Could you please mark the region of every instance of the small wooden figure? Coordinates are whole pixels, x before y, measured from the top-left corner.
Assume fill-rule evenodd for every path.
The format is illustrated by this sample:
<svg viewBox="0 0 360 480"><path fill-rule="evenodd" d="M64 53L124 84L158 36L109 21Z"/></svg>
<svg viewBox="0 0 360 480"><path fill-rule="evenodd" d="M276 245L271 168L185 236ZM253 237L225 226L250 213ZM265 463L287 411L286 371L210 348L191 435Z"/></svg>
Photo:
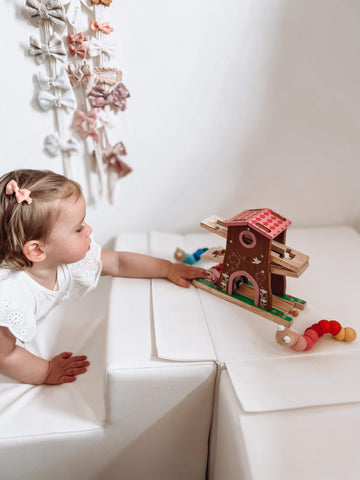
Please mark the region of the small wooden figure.
<svg viewBox="0 0 360 480"><path fill-rule="evenodd" d="M218 234L227 239L225 251L221 252L219 247L208 250L202 258L222 263L212 269L216 281L212 283L203 279L194 280L194 285L283 325L291 325L292 317L298 315L298 309L303 309L306 302L295 297L286 295L286 276L299 277L309 265L309 257L285 245L287 228L292 222L268 208L246 210L228 220L214 215L201 222L201 226L208 230Z"/></svg>

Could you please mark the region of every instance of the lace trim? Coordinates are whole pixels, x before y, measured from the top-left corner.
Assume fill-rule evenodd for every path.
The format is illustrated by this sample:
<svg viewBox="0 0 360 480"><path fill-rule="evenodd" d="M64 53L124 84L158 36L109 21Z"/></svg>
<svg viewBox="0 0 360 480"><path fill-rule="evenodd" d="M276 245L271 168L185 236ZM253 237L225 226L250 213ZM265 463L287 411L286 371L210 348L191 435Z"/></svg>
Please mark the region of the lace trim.
<svg viewBox="0 0 360 480"><path fill-rule="evenodd" d="M23 341L28 341L32 339L34 332L34 328L31 329L27 322L25 320L25 314L18 310L17 302L13 298L9 297L0 299L0 324L3 326L8 327L11 332L18 338Z"/></svg>

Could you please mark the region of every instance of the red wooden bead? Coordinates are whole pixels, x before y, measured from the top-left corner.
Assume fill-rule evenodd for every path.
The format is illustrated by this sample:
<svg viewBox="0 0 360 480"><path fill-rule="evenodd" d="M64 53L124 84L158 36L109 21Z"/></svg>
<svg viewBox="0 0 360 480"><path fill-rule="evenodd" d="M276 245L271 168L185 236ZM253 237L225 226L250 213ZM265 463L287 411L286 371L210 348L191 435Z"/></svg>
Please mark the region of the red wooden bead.
<svg viewBox="0 0 360 480"><path fill-rule="evenodd" d="M319 337L323 336L325 332L324 332L323 328L318 324L320 323L318 323L314 324L311 328L314 330L315 330Z"/></svg>
<svg viewBox="0 0 360 480"><path fill-rule="evenodd" d="M333 335L337 335L340 331L342 327L341 327L340 323L334 320L331 320L330 323L330 333Z"/></svg>
<svg viewBox="0 0 360 480"><path fill-rule="evenodd" d="M319 325L322 329L324 333L329 333L330 331L330 322L327 320L320 320L322 321L318 322Z"/></svg>
<svg viewBox="0 0 360 480"><path fill-rule="evenodd" d="M319 337L316 331L311 327L305 331L304 336L310 337L312 339L313 343L316 343L318 341Z"/></svg>

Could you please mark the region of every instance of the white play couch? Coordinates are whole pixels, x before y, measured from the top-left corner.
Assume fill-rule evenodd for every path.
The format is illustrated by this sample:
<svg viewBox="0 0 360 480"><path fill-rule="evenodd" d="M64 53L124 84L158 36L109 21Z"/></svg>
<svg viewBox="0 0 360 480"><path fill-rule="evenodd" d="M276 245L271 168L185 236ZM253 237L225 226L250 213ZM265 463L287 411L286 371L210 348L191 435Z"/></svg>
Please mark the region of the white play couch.
<svg viewBox="0 0 360 480"><path fill-rule="evenodd" d="M93 366L77 382L59 387L31 387L0 378L0 480L27 479L90 480L94 479L173 480L205 479L208 459L208 476L210 480L279 480L304 478L304 470L308 479L360 479L358 454L360 443L360 393L359 340L349 345L323 336L311 351L298 353L280 346L275 341L276 324L195 288L182 289L164 280L102 279L100 287L79 304L68 304L42 324L33 351L46 356L65 350L88 354ZM294 329L300 333L308 326L323 318L335 319L360 331L360 322L357 305L360 288L360 236L349 227L288 230L288 244L310 255L310 268L298 279L289 279L287 291L308 301L307 309L294 321ZM175 235L154 232L150 235L140 234L119 235L116 248L171 258L176 246L191 252L201 247L221 245L222 239L212 234ZM207 447L210 432L210 455Z"/></svg>

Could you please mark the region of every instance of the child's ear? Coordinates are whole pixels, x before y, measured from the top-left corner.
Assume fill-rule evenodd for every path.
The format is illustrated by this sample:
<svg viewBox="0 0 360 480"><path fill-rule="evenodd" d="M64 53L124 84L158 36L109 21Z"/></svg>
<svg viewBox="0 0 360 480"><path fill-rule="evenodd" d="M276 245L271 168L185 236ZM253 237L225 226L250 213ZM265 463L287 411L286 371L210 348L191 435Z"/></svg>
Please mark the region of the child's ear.
<svg viewBox="0 0 360 480"><path fill-rule="evenodd" d="M34 263L40 262L46 259L46 253L44 252L42 242L41 242L37 240L31 240L27 242L26 242L23 248L23 253L28 260Z"/></svg>

